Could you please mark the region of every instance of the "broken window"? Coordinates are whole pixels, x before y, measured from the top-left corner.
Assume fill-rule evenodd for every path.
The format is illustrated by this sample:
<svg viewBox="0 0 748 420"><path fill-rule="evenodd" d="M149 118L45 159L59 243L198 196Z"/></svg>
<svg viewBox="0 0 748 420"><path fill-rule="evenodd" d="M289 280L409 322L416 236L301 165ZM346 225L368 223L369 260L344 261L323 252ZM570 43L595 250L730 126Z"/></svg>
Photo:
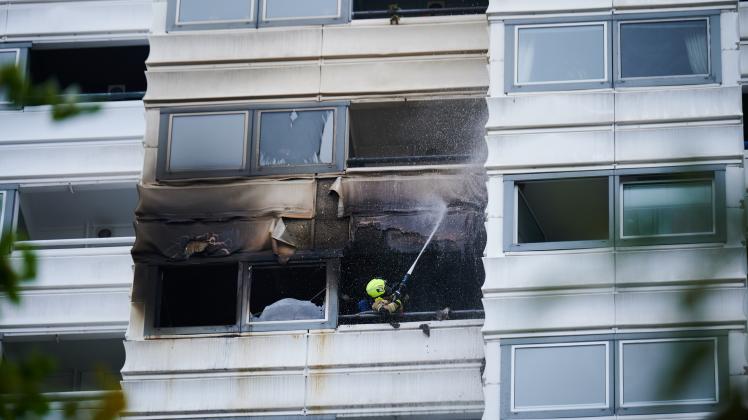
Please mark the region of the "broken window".
<svg viewBox="0 0 748 420"><path fill-rule="evenodd" d="M53 79L61 89L73 89L89 98L107 100L128 100L141 99L146 91L145 62L149 50L148 46L120 46L112 47L41 49L34 48L30 50L29 61L31 82L38 84Z"/></svg>
<svg viewBox="0 0 748 420"><path fill-rule="evenodd" d="M119 382L102 383L98 376L101 371L120 379L119 373L124 363L125 357L124 347L121 338L112 339L106 338L69 340L63 337L62 339L42 341L3 341L2 346L3 359L14 361L27 360L29 356L36 354L53 358L55 365L54 372L41 383L41 392L62 392L93 391L113 389Z"/></svg>
<svg viewBox="0 0 748 420"><path fill-rule="evenodd" d="M217 111L209 109L175 111L167 110L161 116L160 148L167 152L159 154L158 173L159 180L197 178L235 177L280 174L336 172L343 169L345 148L346 107L336 104L328 104L323 107L305 106L277 109L270 107L241 108Z"/></svg>
<svg viewBox="0 0 748 420"><path fill-rule="evenodd" d="M226 326L228 331L236 324L238 293L238 279L239 273L237 264L162 267L158 296L158 304L159 308L155 321L155 328L207 327L212 326L221 327Z"/></svg>
<svg viewBox="0 0 748 420"><path fill-rule="evenodd" d="M397 1L387 0L353 0L353 17L356 19L389 18L394 11L399 15L405 17L451 15L474 14L485 14L489 1L487 0L401 0ZM392 5L396 5L397 9L393 10Z"/></svg>
<svg viewBox="0 0 748 420"><path fill-rule="evenodd" d="M40 247L75 247L131 244L134 238L134 210L137 203L137 192L134 184L125 183L121 184L91 184L21 187L19 191L19 213L17 217L17 231L20 238Z"/></svg>
<svg viewBox="0 0 748 420"><path fill-rule="evenodd" d="M369 103L351 104L350 109L350 141L348 166L375 166L478 162L485 161L485 125L488 117L485 99L452 99L445 100Z"/></svg>
<svg viewBox="0 0 748 420"><path fill-rule="evenodd" d="M327 270L325 266L315 265L311 266L265 267L253 267L250 273L248 319L249 323L285 321L307 321L324 320L327 316L326 312L327 286Z"/></svg>
<svg viewBox="0 0 748 420"><path fill-rule="evenodd" d="M609 237L609 189L607 177L594 177L520 182L516 183L517 223L515 243L520 244L579 241L606 241Z"/></svg>
<svg viewBox="0 0 748 420"><path fill-rule="evenodd" d="M242 332L300 328L327 328L335 326L337 313L336 284L337 261L330 262L278 265L240 263L164 266L152 271L157 276L151 305L147 315L148 328L155 334L180 334L218 332Z"/></svg>

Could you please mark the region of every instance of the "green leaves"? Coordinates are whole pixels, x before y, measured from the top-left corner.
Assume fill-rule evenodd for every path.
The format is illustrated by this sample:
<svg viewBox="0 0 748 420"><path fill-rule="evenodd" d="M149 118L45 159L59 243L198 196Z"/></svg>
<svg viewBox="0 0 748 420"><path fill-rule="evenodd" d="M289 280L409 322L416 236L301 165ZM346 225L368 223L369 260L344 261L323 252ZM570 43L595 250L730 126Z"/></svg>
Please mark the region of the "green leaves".
<svg viewBox="0 0 748 420"><path fill-rule="evenodd" d="M36 277L37 257L29 246L21 245L15 245L15 250L19 252L20 256L19 264L13 262L10 257L10 252L13 248L15 240L15 236L8 232L0 234L0 292L8 297L10 301L17 305L20 301L19 293L22 283L31 281Z"/></svg>
<svg viewBox="0 0 748 420"><path fill-rule="evenodd" d="M93 113L99 110L100 106L96 104L78 104L79 97L73 89L66 92L61 92L56 82L50 81L36 85L32 84L22 71L14 65L0 67L0 87L6 100L17 107L44 105L50 105L52 109L52 118L57 121L83 114Z"/></svg>

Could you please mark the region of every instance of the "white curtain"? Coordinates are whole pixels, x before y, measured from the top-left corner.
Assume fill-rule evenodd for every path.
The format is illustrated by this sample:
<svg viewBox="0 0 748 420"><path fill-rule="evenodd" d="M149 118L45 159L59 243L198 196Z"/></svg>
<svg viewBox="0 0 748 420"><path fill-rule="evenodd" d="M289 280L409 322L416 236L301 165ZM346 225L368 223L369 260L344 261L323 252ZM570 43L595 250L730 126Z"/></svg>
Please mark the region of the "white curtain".
<svg viewBox="0 0 748 420"><path fill-rule="evenodd" d="M518 44L519 52L518 50L517 81L520 83L532 81L533 65L536 51L535 44L526 38L523 43L523 38L520 36Z"/></svg>
<svg viewBox="0 0 748 420"><path fill-rule="evenodd" d="M697 32L686 35L685 44L687 51L690 66L693 74L706 74L709 72L708 65L708 52L707 37L705 32Z"/></svg>

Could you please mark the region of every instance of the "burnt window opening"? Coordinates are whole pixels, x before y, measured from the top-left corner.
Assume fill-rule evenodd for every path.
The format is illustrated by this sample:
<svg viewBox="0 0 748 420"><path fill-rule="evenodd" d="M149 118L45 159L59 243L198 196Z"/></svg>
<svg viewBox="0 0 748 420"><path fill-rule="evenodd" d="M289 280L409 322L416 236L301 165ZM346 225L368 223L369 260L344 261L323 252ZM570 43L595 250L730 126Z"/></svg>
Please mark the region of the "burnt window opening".
<svg viewBox="0 0 748 420"><path fill-rule="evenodd" d="M398 8L397 15L406 17L427 16L455 15L474 14L485 14L489 0L353 0L353 19L362 19L387 18L392 14L390 5L396 4Z"/></svg>
<svg viewBox="0 0 748 420"><path fill-rule="evenodd" d="M52 80L56 82L62 90L72 88L92 99L111 100L109 101L142 99L146 90L145 63L149 50L149 46L120 46L116 47L69 48L57 49L31 49L29 56L30 77L32 82L37 84Z"/></svg>
<svg viewBox="0 0 748 420"><path fill-rule="evenodd" d="M370 103L350 104L350 137L348 167L368 166L438 164L483 162L486 156L485 127L488 117L485 99L452 99L444 100Z"/></svg>
<svg viewBox="0 0 748 420"><path fill-rule="evenodd" d="M74 340L63 339L59 340L31 341L6 341L2 342L3 359L16 362L27 360L35 355L48 357L53 359L55 365L51 374L40 383L40 392L62 392L95 391L114 389L119 389L117 381L102 383L98 378L100 371L121 378L119 373L125 361L124 347L121 338L98 338L96 339Z"/></svg>
<svg viewBox="0 0 748 420"><path fill-rule="evenodd" d="M516 244L529 243L599 240L607 240L609 236L609 189L607 177L592 177L588 178L564 179L520 182L516 184L516 209L517 215Z"/></svg>
<svg viewBox="0 0 748 420"><path fill-rule="evenodd" d="M165 267L161 269L160 287L158 301L159 310L155 322L156 328L200 327L209 326L227 326L237 324L238 274L238 264L227 264L225 265L212 265Z"/></svg>
<svg viewBox="0 0 748 420"><path fill-rule="evenodd" d="M239 333L243 332L293 329L334 328L337 321L337 275L339 264L336 259L322 262L289 263L285 265L251 264L247 262L151 267L149 277L156 280L149 290L152 297L146 311L146 328L150 334Z"/></svg>
<svg viewBox="0 0 748 420"><path fill-rule="evenodd" d="M449 307L450 313L449 318L483 318L481 289L485 276L482 259L486 236L485 227L480 223L482 219L477 211L460 227L464 232L459 239L449 232L443 239L437 236L424 252L416 267L408 284L407 297L403 303L404 313L398 316L402 321L438 319L437 312ZM366 284L373 278L383 278L392 286L398 284L415 259L426 238L422 235L393 228L380 229L374 226L356 229L354 240L341 261L340 314L340 323L383 322L381 317L359 312L358 303L362 300L371 305L365 291Z"/></svg>
<svg viewBox="0 0 748 420"><path fill-rule="evenodd" d="M259 322L324 319L327 284L326 267L318 266L280 267L253 267L250 274L249 307L249 322Z"/></svg>

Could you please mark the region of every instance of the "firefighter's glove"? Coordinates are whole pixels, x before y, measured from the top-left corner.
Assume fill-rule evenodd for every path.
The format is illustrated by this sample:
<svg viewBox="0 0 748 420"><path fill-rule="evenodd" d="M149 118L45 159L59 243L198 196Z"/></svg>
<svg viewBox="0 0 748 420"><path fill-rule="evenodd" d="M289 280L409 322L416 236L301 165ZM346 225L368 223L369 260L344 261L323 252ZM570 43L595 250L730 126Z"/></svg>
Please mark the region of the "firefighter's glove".
<svg viewBox="0 0 748 420"><path fill-rule="evenodd" d="M383 314L386 313L391 314L395 313L398 309L399 305L394 302L390 302L384 299L380 299L373 303L372 307L375 311Z"/></svg>

